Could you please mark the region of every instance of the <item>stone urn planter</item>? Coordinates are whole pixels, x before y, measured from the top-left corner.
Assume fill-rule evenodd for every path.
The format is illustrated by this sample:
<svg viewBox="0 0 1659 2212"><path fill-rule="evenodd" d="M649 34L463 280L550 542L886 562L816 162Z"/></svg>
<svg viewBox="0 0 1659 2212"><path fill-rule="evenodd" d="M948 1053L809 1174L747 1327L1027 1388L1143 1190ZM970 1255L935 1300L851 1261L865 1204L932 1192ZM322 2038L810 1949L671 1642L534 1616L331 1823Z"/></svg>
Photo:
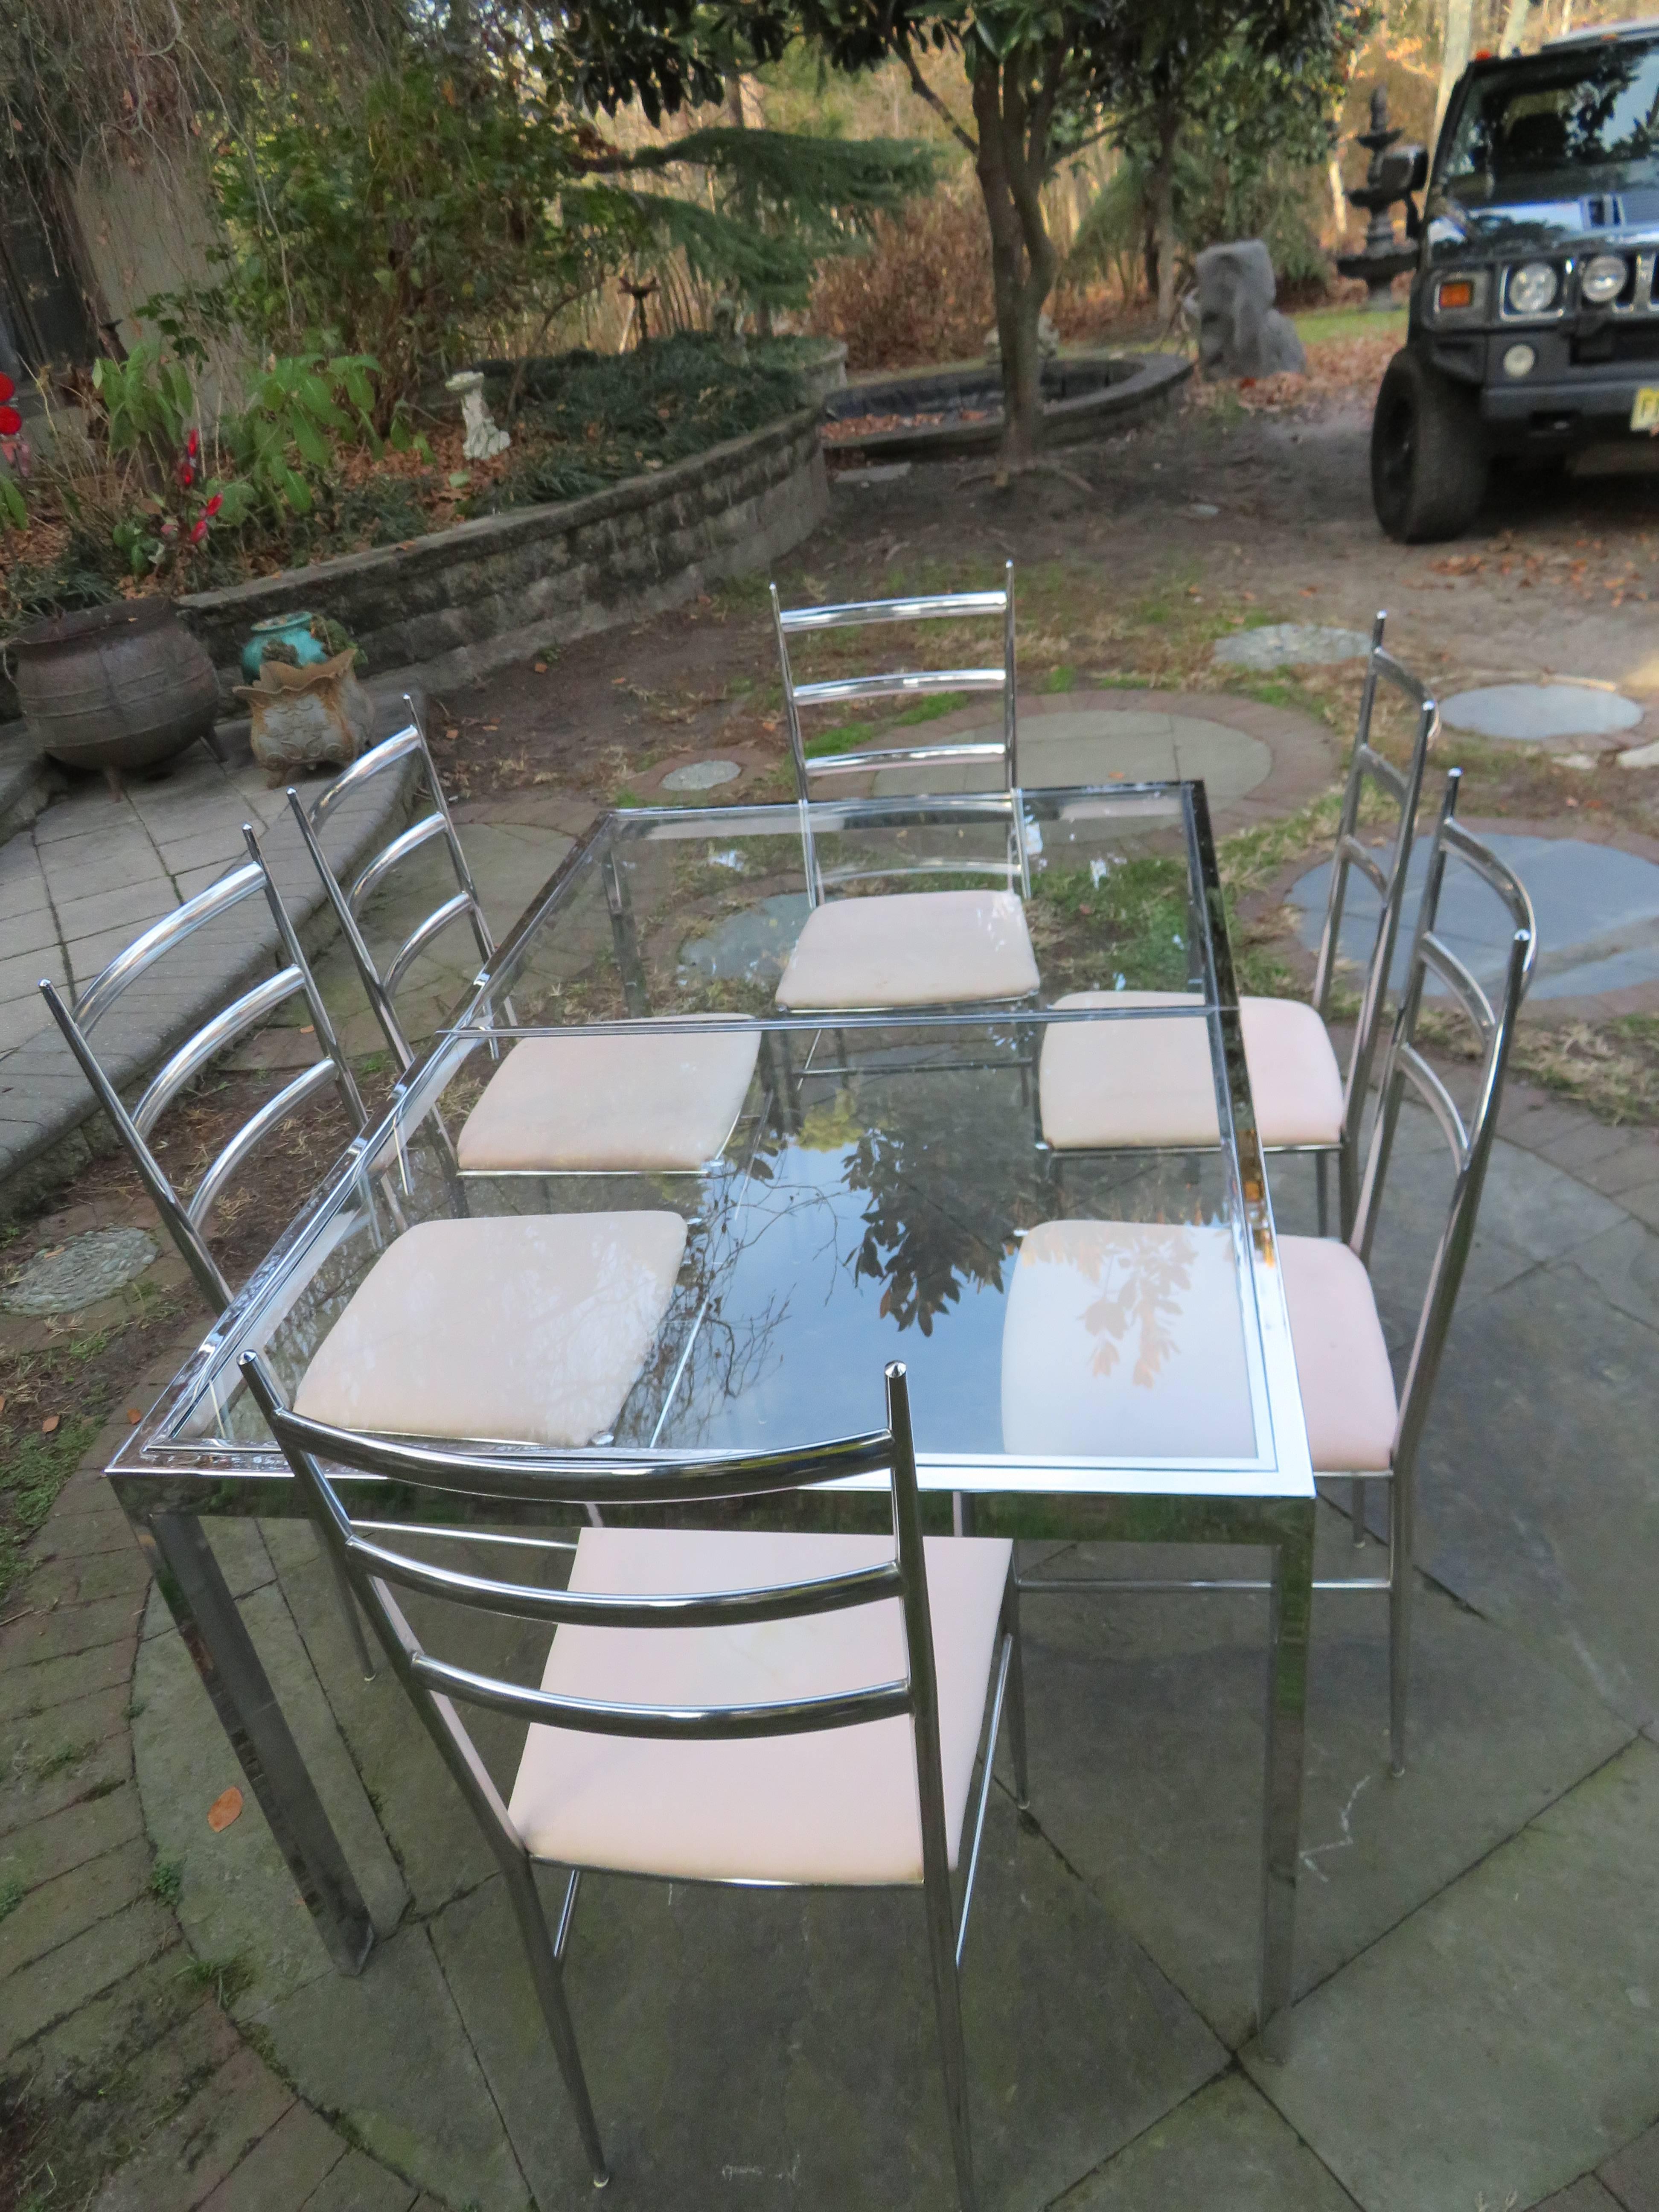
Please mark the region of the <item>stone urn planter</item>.
<svg viewBox="0 0 1659 2212"><path fill-rule="evenodd" d="M198 740L210 741L220 697L213 665L206 651L179 622L171 601L154 596L71 612L23 632L11 641L15 686L28 726L43 750L66 768L102 771L118 793L124 773L159 768Z"/></svg>
<svg viewBox="0 0 1659 2212"><path fill-rule="evenodd" d="M303 667L267 659L262 665L258 685L236 687L234 696L246 704L250 715L250 748L274 789L291 775L313 774L324 766L349 766L373 740L374 705L355 674L356 648L349 648L325 660Z"/></svg>

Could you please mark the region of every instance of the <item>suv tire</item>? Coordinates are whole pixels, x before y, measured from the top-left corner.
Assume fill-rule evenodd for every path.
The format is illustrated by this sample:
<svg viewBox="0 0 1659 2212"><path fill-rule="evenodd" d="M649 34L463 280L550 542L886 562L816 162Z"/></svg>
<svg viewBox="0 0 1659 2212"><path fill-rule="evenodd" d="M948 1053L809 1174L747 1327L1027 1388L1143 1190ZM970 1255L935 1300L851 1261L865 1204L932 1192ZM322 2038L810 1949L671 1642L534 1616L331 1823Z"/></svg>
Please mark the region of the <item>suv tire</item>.
<svg viewBox="0 0 1659 2212"><path fill-rule="evenodd" d="M1489 459L1474 392L1441 374L1408 350L1401 350L1390 362L1378 393L1373 421L1370 449L1371 489L1376 517L1388 536L1407 544L1443 540L1459 536L1474 520L1486 493Z"/></svg>

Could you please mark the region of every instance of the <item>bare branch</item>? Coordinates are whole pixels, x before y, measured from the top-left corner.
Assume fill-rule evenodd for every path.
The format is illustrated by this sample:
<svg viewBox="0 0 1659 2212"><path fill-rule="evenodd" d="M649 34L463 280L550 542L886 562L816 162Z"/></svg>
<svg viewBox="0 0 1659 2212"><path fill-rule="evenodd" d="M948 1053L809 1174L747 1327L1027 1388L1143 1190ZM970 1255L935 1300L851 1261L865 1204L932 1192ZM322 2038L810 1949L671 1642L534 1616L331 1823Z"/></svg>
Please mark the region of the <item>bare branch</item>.
<svg viewBox="0 0 1659 2212"><path fill-rule="evenodd" d="M907 40L898 49L907 70L912 90L938 114L954 137L970 155L977 158L979 148L972 136L963 130L946 105L924 77Z"/></svg>

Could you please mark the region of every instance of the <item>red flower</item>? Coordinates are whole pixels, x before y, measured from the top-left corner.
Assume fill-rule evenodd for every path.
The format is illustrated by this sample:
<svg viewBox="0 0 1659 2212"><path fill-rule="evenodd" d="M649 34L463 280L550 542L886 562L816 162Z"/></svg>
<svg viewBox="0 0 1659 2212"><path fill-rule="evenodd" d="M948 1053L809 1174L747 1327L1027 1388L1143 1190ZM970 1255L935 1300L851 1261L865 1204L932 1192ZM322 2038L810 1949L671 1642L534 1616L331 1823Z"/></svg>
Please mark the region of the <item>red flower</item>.
<svg viewBox="0 0 1659 2212"><path fill-rule="evenodd" d="M199 431L192 427L189 432L186 442L186 453L192 461L196 459L199 449Z"/></svg>
<svg viewBox="0 0 1659 2212"><path fill-rule="evenodd" d="M222 504L222 495L215 494L206 503L203 511L204 518L210 518L219 512Z"/></svg>
<svg viewBox="0 0 1659 2212"><path fill-rule="evenodd" d="M203 515L198 519L192 526L190 534L190 544L198 544L204 538L209 526L206 516Z"/></svg>
<svg viewBox="0 0 1659 2212"><path fill-rule="evenodd" d="M20 411L9 404L14 396L15 386L10 379L0 373L0 436L15 436L22 431L22 418Z"/></svg>

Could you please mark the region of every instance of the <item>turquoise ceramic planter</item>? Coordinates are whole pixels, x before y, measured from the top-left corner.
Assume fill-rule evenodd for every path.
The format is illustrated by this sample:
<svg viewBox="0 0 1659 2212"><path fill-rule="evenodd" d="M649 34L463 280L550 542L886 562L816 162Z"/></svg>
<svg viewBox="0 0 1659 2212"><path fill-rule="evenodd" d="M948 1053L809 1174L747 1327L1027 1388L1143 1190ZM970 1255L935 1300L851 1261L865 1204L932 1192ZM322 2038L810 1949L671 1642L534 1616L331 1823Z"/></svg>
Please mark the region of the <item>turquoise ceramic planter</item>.
<svg viewBox="0 0 1659 2212"><path fill-rule="evenodd" d="M244 677L249 684L257 684L267 646L280 641L292 647L301 667L319 663L329 658L328 648L312 635L309 626L314 617L308 612L300 611L255 623L242 653L240 665Z"/></svg>

